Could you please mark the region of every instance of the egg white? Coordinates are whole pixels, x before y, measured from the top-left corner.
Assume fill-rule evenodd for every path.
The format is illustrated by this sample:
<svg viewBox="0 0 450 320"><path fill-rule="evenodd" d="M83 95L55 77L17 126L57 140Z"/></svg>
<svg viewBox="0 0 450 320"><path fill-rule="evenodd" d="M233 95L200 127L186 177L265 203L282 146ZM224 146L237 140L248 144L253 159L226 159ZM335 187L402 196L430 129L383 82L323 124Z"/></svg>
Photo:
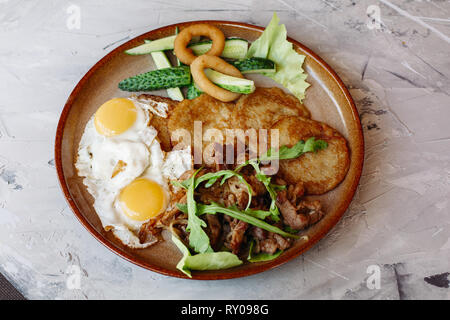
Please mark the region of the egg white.
<svg viewBox="0 0 450 320"><path fill-rule="evenodd" d="M102 136L96 131L93 117L88 121L79 145L77 161L75 165L78 171L78 175L84 177L83 183L87 186L88 191L94 198L94 207L100 219L105 230L111 230L122 243L133 248L146 248L154 243L140 243L138 234L142 224L148 221L136 221L129 218L123 211L119 199L120 191L137 178L146 178L160 184L166 196L166 203L170 202L170 195L169 180L177 179L186 171L193 167L190 147L186 149L167 152L163 152L156 137L158 133L156 129L148 125L150 119L149 110L153 112L150 108L146 111L145 104L140 100L138 104L134 99L130 99L135 105L138 111L136 120L132 127L120 135L109 137ZM113 173L119 160L127 164L122 170L113 177Z"/></svg>

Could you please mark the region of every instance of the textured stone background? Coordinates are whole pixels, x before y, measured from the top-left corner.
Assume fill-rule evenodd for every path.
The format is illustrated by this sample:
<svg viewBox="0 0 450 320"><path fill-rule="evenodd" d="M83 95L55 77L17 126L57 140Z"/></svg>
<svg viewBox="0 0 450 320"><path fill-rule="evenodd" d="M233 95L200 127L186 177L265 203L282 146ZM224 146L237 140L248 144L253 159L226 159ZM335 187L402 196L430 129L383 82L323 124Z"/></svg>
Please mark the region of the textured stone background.
<svg viewBox="0 0 450 320"><path fill-rule="evenodd" d="M244 0L120 1L0 0L0 270L27 298L68 299L134 298L139 299L174 298L267 299L277 298L362 299L449 299L450 245L450 1L374 0L368 1L346 0L270 0L256 1ZM213 19L240 21L265 26L275 10L286 25L290 36L300 41L323 57L339 74L350 89L361 115L366 141L366 162L359 190L349 210L332 232L310 251L280 268L244 279L210 282L195 282L164 277L132 265L111 253L88 234L75 218L66 204L57 182L53 157L53 142L60 111L73 87L91 66L113 48L133 37L160 26L188 20ZM369 265L378 265L381 273L381 289L369 289L366 284ZM71 4L79 6L81 13L81 29L67 29L68 9ZM65 285L72 265L81 267L81 289L72 291ZM380 8L381 22L378 29L369 29L367 10L371 4Z"/></svg>

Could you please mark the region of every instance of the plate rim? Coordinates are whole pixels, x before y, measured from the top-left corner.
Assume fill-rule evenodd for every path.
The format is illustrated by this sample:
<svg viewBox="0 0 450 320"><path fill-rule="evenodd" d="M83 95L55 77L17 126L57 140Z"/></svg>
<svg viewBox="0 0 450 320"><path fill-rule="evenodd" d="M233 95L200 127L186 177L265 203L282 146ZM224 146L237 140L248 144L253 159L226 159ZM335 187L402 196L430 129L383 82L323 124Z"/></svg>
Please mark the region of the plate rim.
<svg viewBox="0 0 450 320"><path fill-rule="evenodd" d="M334 80L344 95L351 108L352 114L356 124L360 152L356 153L355 178L349 189L351 196L347 196L340 212L311 239L298 250L286 253L274 260L267 262L252 269L242 270L237 269L235 272L211 275L207 273L193 272L192 279L180 272L169 270L143 261L127 252L118 248L92 226L78 208L70 193L63 170L62 159L62 144L64 128L71 108L80 90L95 71L106 63L118 52L123 51L128 47L129 43L150 33L156 33L168 28L173 28L177 26L186 26L199 23L205 23L238 27L258 31L262 31L266 28L246 23L224 20L197 20L175 23L150 30L131 39L109 52L93 65L78 82L70 94L61 112L56 131L54 148L55 164L59 184L65 199L77 219L90 234L98 241L111 251L120 257L138 266L163 275L192 280L218 280L238 278L257 274L274 268L286 263L302 254L311 248L335 227L347 210L356 193L361 176L364 163L365 143L360 117L353 99L345 84L337 74L320 56L297 40L287 37L288 41L299 47L310 55Z"/></svg>

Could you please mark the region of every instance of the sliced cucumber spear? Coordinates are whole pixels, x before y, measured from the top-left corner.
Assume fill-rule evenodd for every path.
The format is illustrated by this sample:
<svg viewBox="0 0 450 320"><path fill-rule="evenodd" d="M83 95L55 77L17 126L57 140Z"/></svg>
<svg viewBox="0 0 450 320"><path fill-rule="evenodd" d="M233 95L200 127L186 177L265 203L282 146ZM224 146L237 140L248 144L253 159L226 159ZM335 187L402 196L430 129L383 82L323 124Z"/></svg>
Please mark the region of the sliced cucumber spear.
<svg viewBox="0 0 450 320"><path fill-rule="evenodd" d="M119 83L119 89L126 91L148 91L186 86L191 85L191 77L189 67L185 66L173 67L150 71L146 73L125 79ZM255 90L255 86L253 80L239 78L226 75L210 69L205 69L206 76L214 83L223 88L233 92L248 94Z"/></svg>
<svg viewBox="0 0 450 320"><path fill-rule="evenodd" d="M125 51L125 53L132 55L137 55L148 54L155 51L159 51L170 50L174 48L174 43L176 36L177 35L175 35L167 37L148 42L144 43L144 44Z"/></svg>
<svg viewBox="0 0 450 320"><path fill-rule="evenodd" d="M174 50L173 52L172 50L173 55L176 57L177 65L177 66L181 66L182 64L181 62L175 54ZM179 31L178 25L177 27L176 25L175 31L175 35L178 35Z"/></svg>
<svg viewBox="0 0 450 320"><path fill-rule="evenodd" d="M171 67L171 64L165 53L162 51L158 51L156 52L152 52L151 54L157 68L158 69L162 69ZM179 87L175 87L177 88L168 88L167 91L168 96L172 99L177 101L181 101L184 100L184 96Z"/></svg>
<svg viewBox="0 0 450 320"><path fill-rule="evenodd" d="M132 55L136 55L149 54L156 51L173 50L174 48L174 43L176 35L171 36L148 42L134 48L125 51L125 53ZM236 38L226 39L224 49L221 56L225 58L234 59L244 59L247 53L248 49L248 40ZM189 47L196 55L200 55L205 53L210 49L212 45L212 41L205 41L189 45Z"/></svg>
<svg viewBox="0 0 450 320"><path fill-rule="evenodd" d="M156 51L151 53L152 57L157 68L158 69L162 69L171 67L171 64L165 53L162 51ZM169 88L166 90L169 97L174 100L179 101L185 100L182 92L180 88L176 87L177 88ZM145 43L150 43L150 41L146 39ZM178 32L178 28L176 28L176 35ZM177 65L180 66L180 64Z"/></svg>
<svg viewBox="0 0 450 320"><path fill-rule="evenodd" d="M187 93L186 98L190 100L194 99L200 96L203 92L198 88L194 82L192 82L189 86L187 90Z"/></svg>
<svg viewBox="0 0 450 320"><path fill-rule="evenodd" d="M191 83L190 70L188 66L181 66L179 67L167 68L148 72L140 75L123 80L119 85L119 88L126 91L148 91L162 89L172 88L191 85L188 89L187 99L195 98L202 93L198 88L192 87ZM205 73L210 80L223 88L235 92L247 94L253 92L254 88L254 83L250 80L231 77L209 69L205 69ZM242 73L271 72L275 71L275 65L273 61L267 59L257 58L250 58L243 60L232 62ZM165 59L167 58L164 53ZM155 55L161 55L160 53Z"/></svg>
<svg viewBox="0 0 450 320"><path fill-rule="evenodd" d="M222 51L221 57L225 58L234 59L245 59L248 49L248 41L244 39L236 38L226 39L223 53ZM212 41L210 39L209 41L205 41L188 45L188 47L192 50L195 55L201 55L206 53L210 49L212 45Z"/></svg>
<svg viewBox="0 0 450 320"><path fill-rule="evenodd" d="M255 89L254 81L248 79L235 77L224 74L211 69L205 69L204 71L206 76L215 84L220 87L233 92L247 94L252 93Z"/></svg>
<svg viewBox="0 0 450 320"><path fill-rule="evenodd" d="M276 71L275 63L268 59L254 57L246 59L235 61L231 63L244 74L247 73L268 73ZM196 98L203 93L198 87L195 83L191 83L191 85L189 85L186 98L191 100ZM217 79L218 72L214 72L212 81L214 82L214 80L218 81L217 85L223 88L227 89L227 84L222 82ZM206 71L208 78L211 76L211 71Z"/></svg>
<svg viewBox="0 0 450 320"><path fill-rule="evenodd" d="M276 72L276 66L274 62L268 59L255 57L231 62L231 64L235 66L238 70L240 70L242 74L251 73L272 73Z"/></svg>
<svg viewBox="0 0 450 320"><path fill-rule="evenodd" d="M208 78L214 83L218 86L225 89L233 92L247 94L252 93L255 89L254 83L252 80L244 79L239 78L226 75L216 71L209 69L205 69L205 73ZM187 95L187 99L191 100L196 98L200 96L203 92L194 82L188 87Z"/></svg>
<svg viewBox="0 0 450 320"><path fill-rule="evenodd" d="M151 71L128 78L120 82L118 86L121 90L134 92L137 91L148 91L188 86L191 82L191 74L188 66L181 66L179 67L173 67L156 70Z"/></svg>

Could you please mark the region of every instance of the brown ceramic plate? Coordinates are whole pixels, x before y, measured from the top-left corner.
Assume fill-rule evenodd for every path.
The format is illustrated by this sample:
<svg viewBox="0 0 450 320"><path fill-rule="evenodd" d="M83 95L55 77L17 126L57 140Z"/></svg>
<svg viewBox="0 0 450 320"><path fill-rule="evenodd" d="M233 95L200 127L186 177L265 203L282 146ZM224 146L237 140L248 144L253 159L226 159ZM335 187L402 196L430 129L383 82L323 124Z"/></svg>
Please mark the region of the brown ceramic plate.
<svg viewBox="0 0 450 320"><path fill-rule="evenodd" d="M171 25L148 32L131 40L112 51L92 67L77 85L69 97L61 115L57 129L55 145L55 159L58 176L64 195L77 218L94 237L116 254L140 266L165 275L187 278L175 268L181 254L169 239L144 250L133 250L125 247L108 233L104 231L92 205L93 201L75 170L74 164L79 141L87 121L101 104L111 98L129 95L116 87L119 81L130 76L150 70L152 66L148 55L140 56L131 56L124 54L125 50L143 43L145 39L156 39L172 35L176 25ZM341 132L347 138L351 152L351 165L345 180L334 190L320 197L327 213L321 221L306 231L309 241L298 242L273 261L245 264L228 270L192 272L193 279L226 279L252 275L278 266L296 257L310 248L325 235L340 219L348 207L354 195L360 178L363 162L364 147L363 136L359 117L353 101L346 87L337 75L322 59L309 49L293 39L289 39L298 52L306 56L304 68L308 74L308 81L312 85L307 91L304 103L312 113L312 118L327 123ZM200 21L216 25L228 36L239 37L253 41L259 37L263 28L242 23L223 21ZM197 22L177 23L180 28ZM276 84L265 82L264 87ZM261 85L260 80L256 80L256 85Z"/></svg>

